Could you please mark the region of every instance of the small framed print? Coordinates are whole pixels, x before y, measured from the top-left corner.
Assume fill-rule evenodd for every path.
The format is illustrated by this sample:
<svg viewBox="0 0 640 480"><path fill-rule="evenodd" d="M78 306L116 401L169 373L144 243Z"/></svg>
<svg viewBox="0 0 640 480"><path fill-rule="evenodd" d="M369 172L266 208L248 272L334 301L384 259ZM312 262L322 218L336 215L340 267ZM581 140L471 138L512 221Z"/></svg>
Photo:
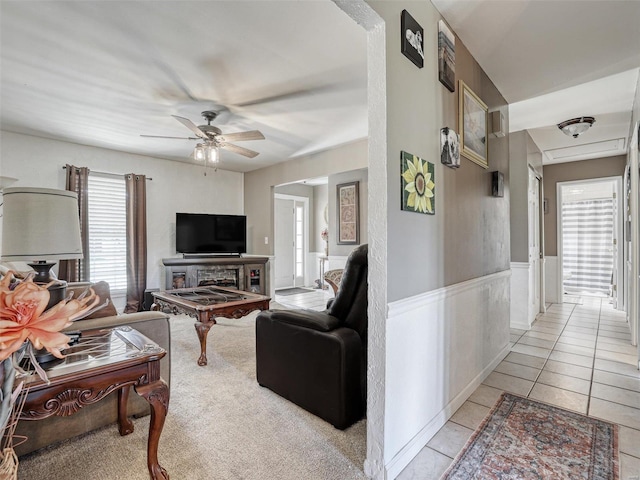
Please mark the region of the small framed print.
<svg viewBox="0 0 640 480"><path fill-rule="evenodd" d="M438 25L438 58L439 80L449 91L454 92L455 90L455 37L454 35L443 20L439 20Z"/></svg>
<svg viewBox="0 0 640 480"><path fill-rule="evenodd" d="M359 244L359 181L347 183L337 185L337 244Z"/></svg>
<svg viewBox="0 0 640 480"><path fill-rule="evenodd" d="M424 62L424 44L423 42L424 30L410 14L405 10L403 10L401 16L401 36L402 53L414 63L419 68L423 68Z"/></svg>
<svg viewBox="0 0 640 480"><path fill-rule="evenodd" d="M402 194L401 209L405 211L433 215L435 214L435 169L433 164L417 156L401 150L401 184Z"/></svg>
<svg viewBox="0 0 640 480"><path fill-rule="evenodd" d="M441 162L441 163L451 168L460 168L460 160L459 137L457 133L452 129L448 127L445 127L440 130Z"/></svg>

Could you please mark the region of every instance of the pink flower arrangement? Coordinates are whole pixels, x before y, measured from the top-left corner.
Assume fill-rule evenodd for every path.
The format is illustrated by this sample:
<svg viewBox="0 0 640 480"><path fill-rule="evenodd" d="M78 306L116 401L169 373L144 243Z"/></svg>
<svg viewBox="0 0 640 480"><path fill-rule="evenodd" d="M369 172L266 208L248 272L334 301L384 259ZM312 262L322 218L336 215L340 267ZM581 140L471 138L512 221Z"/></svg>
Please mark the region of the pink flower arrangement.
<svg viewBox="0 0 640 480"><path fill-rule="evenodd" d="M59 331L71 325L73 321L81 318L91 313L100 300L91 288L77 299L67 298L45 311L50 297L47 285L39 285L33 282L31 277L19 283L13 289L10 282L14 272L9 271L0 282L0 361L5 360L20 348L27 339L37 349L44 348L58 358L64 358L60 350L67 347L70 339Z"/></svg>
<svg viewBox="0 0 640 480"><path fill-rule="evenodd" d="M324 241L328 241L328 236L329 234L328 229L326 226L321 232L321 237Z"/></svg>

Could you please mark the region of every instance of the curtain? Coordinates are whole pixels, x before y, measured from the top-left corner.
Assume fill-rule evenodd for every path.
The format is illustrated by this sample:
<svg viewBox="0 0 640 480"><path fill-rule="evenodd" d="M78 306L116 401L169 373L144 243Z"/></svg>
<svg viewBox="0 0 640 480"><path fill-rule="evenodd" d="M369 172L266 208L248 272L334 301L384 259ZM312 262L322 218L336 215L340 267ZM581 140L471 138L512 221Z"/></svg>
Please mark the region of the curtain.
<svg viewBox="0 0 640 480"><path fill-rule="evenodd" d="M131 313L143 310L144 293L146 289L147 261L147 239L146 216L146 179L145 175L127 174L125 178L126 194L126 238L127 286L126 305L123 313Z"/></svg>
<svg viewBox="0 0 640 480"><path fill-rule="evenodd" d="M66 190L78 193L78 208L80 223L81 239L83 254L83 259L73 260L61 260L59 266L59 278L68 282L74 282L89 281L89 272L90 258L88 231L88 183L89 169L86 167L78 167L68 164L65 166L66 172Z"/></svg>
<svg viewBox="0 0 640 480"><path fill-rule="evenodd" d="M614 220L613 215L613 199L595 200L563 203L562 207L563 243L563 267L565 275L570 275L564 282L566 293L596 293L610 295L612 280L614 258L612 249Z"/></svg>

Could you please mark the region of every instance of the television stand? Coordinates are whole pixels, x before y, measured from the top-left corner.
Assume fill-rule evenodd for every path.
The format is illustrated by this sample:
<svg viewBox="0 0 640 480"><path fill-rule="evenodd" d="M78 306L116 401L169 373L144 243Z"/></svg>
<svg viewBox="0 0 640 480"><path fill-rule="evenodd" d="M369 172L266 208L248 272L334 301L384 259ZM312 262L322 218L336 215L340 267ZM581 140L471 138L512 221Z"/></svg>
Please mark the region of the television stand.
<svg viewBox="0 0 640 480"><path fill-rule="evenodd" d="M209 254L200 254L202 253L190 254L186 253L182 255L184 259L205 258L241 258L241 254L238 253L236 254L231 253L227 254L217 254L213 253Z"/></svg>
<svg viewBox="0 0 640 480"><path fill-rule="evenodd" d="M215 256L181 258L166 258L162 260L165 267L165 290L172 290L182 288L192 288L205 286L224 287L265 295L268 290L267 286L268 270L268 257Z"/></svg>

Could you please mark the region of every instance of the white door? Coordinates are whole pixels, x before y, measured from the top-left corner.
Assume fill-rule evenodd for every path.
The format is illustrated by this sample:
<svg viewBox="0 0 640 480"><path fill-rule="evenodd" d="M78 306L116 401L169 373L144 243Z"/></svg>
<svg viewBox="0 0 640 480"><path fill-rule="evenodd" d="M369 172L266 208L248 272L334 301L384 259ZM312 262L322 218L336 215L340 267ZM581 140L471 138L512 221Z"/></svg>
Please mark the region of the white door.
<svg viewBox="0 0 640 480"><path fill-rule="evenodd" d="M274 214L275 220L275 243L274 250L275 258L274 265L275 289L289 288L294 286L294 247L295 243L294 226L294 217L295 213L293 200L287 199L275 198Z"/></svg>
<svg viewBox="0 0 640 480"><path fill-rule="evenodd" d="M619 253L618 249L619 241L618 237L619 231L618 191L616 182L613 187L614 190L613 195L613 230L612 247L611 245L613 260L612 283L612 289L611 293L613 302L613 306L616 310L620 308L620 303L618 300L619 270L618 271L619 263Z"/></svg>
<svg viewBox="0 0 640 480"><path fill-rule="evenodd" d="M294 286L304 286L305 282L304 271L305 273L305 240L307 228L306 224L305 205L302 201L294 201L294 264Z"/></svg>
<svg viewBox="0 0 640 480"><path fill-rule="evenodd" d="M280 195L275 197L275 206L274 210L275 222L275 289L279 289L305 285L305 273L307 234L307 207L303 198L296 197L292 198L284 198Z"/></svg>
<svg viewBox="0 0 640 480"><path fill-rule="evenodd" d="M533 273L532 277L532 286L530 298L530 323L534 320L536 315L541 311L541 280L540 217L540 181L533 170L529 169L529 184L528 201L529 207L528 216L529 226L528 230L529 234L529 263Z"/></svg>

